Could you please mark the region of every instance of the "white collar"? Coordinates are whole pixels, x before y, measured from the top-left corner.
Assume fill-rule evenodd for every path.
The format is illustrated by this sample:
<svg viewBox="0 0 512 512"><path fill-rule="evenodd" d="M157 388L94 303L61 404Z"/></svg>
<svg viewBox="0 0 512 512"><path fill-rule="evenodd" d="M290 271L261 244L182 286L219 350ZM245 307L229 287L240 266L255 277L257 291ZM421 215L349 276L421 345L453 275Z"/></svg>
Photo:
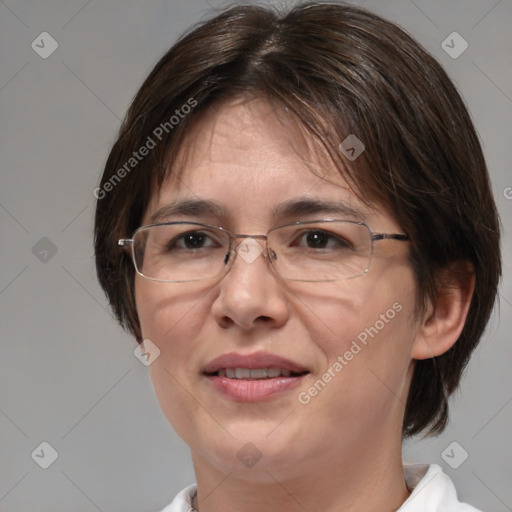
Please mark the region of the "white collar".
<svg viewBox="0 0 512 512"><path fill-rule="evenodd" d="M450 478L443 471L441 467L435 464L428 465L420 464L404 464L404 475L406 482L412 493L396 512L444 512L448 510L452 512L482 512L467 504L459 502L457 496L455 488ZM196 484L192 484L178 493L170 505L164 508L161 512L192 512L192 502L197 490Z"/></svg>

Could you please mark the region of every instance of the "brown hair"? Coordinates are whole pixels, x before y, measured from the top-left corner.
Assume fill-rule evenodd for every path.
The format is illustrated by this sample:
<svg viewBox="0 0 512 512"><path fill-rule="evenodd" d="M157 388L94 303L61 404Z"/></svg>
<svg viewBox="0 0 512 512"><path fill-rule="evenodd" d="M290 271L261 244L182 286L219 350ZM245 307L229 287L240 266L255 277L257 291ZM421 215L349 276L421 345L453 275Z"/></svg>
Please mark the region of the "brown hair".
<svg viewBox="0 0 512 512"><path fill-rule="evenodd" d="M348 5L306 1L284 13L260 6L241 6L228 9L181 38L158 63L137 93L106 163L100 187L96 190L97 202L95 232L96 263L99 280L120 323L141 342L141 335L134 298L134 268L127 254L116 246L119 238L129 237L139 225L152 193L173 170L172 164L189 126L211 102L238 94L257 94L292 114L301 127L322 144L343 174L367 203L386 206L410 237L410 259L417 283L417 311L423 313L427 298L434 302L439 290L436 278L440 270L457 261L468 261L474 266L475 288L467 320L458 341L444 355L416 362L403 424L404 437L429 428L431 433L443 431L448 418L448 397L455 391L471 353L480 339L494 305L501 269L499 246L499 222L482 151L466 107L443 68L398 26L364 10ZM339 144L350 134L355 134L367 148L358 159L350 163L339 150Z"/></svg>

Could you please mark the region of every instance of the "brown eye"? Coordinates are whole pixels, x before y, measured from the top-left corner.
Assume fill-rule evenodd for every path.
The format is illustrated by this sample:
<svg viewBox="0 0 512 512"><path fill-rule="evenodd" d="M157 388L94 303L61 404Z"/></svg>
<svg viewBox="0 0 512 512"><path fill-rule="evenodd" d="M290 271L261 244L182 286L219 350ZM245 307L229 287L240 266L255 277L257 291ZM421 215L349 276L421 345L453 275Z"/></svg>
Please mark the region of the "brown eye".
<svg viewBox="0 0 512 512"><path fill-rule="evenodd" d="M311 249L341 249L350 248L351 244L346 239L323 230L317 230L313 231L308 231L301 234L298 238L297 246L304 246Z"/></svg>
<svg viewBox="0 0 512 512"><path fill-rule="evenodd" d="M218 247L220 244L213 239L212 237L205 233L200 231L188 231L177 236L168 242L166 247L168 251L183 249L187 249L191 250L198 249L202 249L208 247Z"/></svg>

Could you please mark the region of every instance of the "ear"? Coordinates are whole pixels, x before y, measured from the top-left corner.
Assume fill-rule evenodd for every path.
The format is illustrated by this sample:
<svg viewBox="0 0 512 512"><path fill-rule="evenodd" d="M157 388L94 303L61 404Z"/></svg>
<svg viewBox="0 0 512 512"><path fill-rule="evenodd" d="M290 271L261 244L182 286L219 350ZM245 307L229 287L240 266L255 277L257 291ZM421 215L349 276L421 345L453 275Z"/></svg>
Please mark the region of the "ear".
<svg viewBox="0 0 512 512"><path fill-rule="evenodd" d="M447 351L454 345L463 329L468 313L475 285L474 268L470 262L455 262L439 272L437 278L437 298L435 306L429 302L412 349L412 357L419 360L426 359L441 355Z"/></svg>

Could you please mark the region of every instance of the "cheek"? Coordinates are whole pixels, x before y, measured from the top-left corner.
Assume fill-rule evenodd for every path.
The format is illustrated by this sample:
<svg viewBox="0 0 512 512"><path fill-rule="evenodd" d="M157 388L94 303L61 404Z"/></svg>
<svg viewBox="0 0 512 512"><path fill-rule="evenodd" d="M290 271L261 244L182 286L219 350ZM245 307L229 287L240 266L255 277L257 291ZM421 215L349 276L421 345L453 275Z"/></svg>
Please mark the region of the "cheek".
<svg viewBox="0 0 512 512"><path fill-rule="evenodd" d="M343 283L344 289L337 288L330 293L326 286L318 293L301 294L305 307L301 317L311 338L323 353L322 366L318 368L315 383L311 379L304 390L311 398L312 410L318 407L318 412L329 410L334 419L351 412L357 416L375 416L376 421L385 414L387 408L400 407L400 400L406 401L412 345L417 333L418 326L413 319L414 307L414 282L411 273L401 274L401 280L373 280ZM362 413L360 404L365 404L366 411ZM336 404L326 408L325 403Z"/></svg>
<svg viewBox="0 0 512 512"><path fill-rule="evenodd" d="M207 298L208 290L204 284L199 283L195 285L188 283L184 286L179 283L163 283L150 281L142 278L136 278L135 287L135 293L137 312L140 320L142 336L150 339L159 346L160 350L167 350L171 343L175 346L185 339L190 339L191 332L197 332L204 321L204 314L199 314L202 305ZM184 332L189 334L188 336L183 336Z"/></svg>
<svg viewBox="0 0 512 512"><path fill-rule="evenodd" d="M192 399L188 384L191 376L197 369L194 365L197 349L196 334L200 332L209 312L207 292L204 285L180 287L179 284L154 282L141 278L135 282L135 296L143 339L149 339L160 349L160 354L149 367L150 374L156 397L164 414L177 433L184 439L196 428L192 419L202 411L195 411L197 403Z"/></svg>
<svg viewBox="0 0 512 512"><path fill-rule="evenodd" d="M300 322L304 324L312 339L327 356L339 355L350 349L352 342L356 342L363 347L369 347L372 341L398 336L397 342L391 345L402 345L404 336L408 339L407 334L414 326L412 319L414 304L414 295L410 292L414 287L412 277L406 274L401 283L383 282L362 278L358 280L341 282L329 286L323 285L322 289L303 289L295 293L302 298L296 311ZM382 342L377 348L384 349Z"/></svg>

